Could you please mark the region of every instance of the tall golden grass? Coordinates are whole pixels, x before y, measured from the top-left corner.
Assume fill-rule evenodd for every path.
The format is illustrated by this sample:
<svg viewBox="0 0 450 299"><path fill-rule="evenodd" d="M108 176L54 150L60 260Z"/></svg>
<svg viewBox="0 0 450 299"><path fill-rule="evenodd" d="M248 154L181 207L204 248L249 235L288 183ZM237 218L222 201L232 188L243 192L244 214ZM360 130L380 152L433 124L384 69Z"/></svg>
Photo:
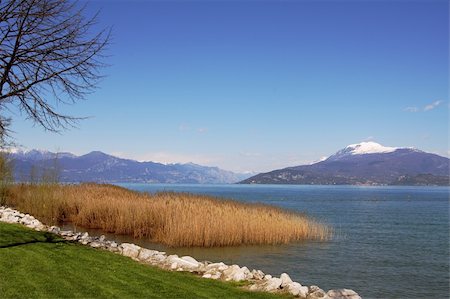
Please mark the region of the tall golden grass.
<svg viewBox="0 0 450 299"><path fill-rule="evenodd" d="M186 247L197 246L206 247L260 244L283 244L295 241L308 240L324 240L330 237L331 231L328 227L315 221L304 215L261 204L249 204L192 194L166 192L153 195L131 191L117 186L93 184L69 185L46 184L36 185L22 184L11 186L8 204L53 224L68 221L82 227L101 229L108 232L142 237L174 247Z"/></svg>

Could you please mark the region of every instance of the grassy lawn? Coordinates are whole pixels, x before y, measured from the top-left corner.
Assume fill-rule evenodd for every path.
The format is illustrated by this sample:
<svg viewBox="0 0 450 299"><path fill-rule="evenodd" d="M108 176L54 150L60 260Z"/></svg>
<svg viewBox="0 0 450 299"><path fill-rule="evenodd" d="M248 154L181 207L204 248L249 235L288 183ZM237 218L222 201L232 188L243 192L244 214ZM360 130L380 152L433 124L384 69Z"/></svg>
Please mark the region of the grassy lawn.
<svg viewBox="0 0 450 299"><path fill-rule="evenodd" d="M215 281L200 278L188 273L171 272L140 264L128 258L105 251L93 249L82 245L66 242L55 235L30 230L18 225L0 223L0 297L5 298L114 298L251 298L280 298L280 296L264 293L252 293L241 290L234 284Z"/></svg>

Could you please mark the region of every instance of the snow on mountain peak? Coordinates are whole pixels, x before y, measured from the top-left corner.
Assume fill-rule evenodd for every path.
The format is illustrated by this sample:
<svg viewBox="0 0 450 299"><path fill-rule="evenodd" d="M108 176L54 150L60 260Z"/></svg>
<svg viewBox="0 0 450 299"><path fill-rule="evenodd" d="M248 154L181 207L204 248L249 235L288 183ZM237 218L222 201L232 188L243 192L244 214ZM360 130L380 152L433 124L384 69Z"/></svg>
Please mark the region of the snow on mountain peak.
<svg viewBox="0 0 450 299"><path fill-rule="evenodd" d="M363 154L384 153L388 153L393 152L399 148L395 147L387 147L382 145L375 142L369 141L371 142L362 142L358 144L355 144L349 145L345 148L347 152L353 155Z"/></svg>

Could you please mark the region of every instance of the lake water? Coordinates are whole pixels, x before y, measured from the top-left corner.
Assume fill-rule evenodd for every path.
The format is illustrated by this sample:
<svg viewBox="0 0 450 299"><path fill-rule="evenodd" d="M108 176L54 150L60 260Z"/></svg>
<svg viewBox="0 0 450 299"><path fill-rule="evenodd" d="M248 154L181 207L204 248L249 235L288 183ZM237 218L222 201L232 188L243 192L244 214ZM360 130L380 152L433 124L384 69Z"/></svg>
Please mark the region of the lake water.
<svg viewBox="0 0 450 299"><path fill-rule="evenodd" d="M251 268L260 269L273 275L279 275L286 271L293 279L304 285L317 285L326 290L334 288L347 288L354 289L364 298L449 298L449 188L431 187L370 187L336 186L236 185L176 185L122 184L122 186L139 191L153 192L164 191L178 191L211 195L235 199L240 201L264 203L294 210L304 212L333 227L335 231L335 238L326 242L305 242L279 246L257 246L205 249L200 248L176 249L159 248L171 253L182 255L190 255L199 260L222 261L229 264L234 263ZM143 244L154 248L154 244Z"/></svg>

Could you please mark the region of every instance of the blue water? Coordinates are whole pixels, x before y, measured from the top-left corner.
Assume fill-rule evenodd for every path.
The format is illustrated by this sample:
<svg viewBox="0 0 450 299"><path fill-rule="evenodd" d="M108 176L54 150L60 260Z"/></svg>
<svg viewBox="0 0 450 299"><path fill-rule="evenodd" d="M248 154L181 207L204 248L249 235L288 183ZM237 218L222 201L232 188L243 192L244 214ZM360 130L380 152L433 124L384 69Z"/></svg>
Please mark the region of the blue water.
<svg viewBox="0 0 450 299"><path fill-rule="evenodd" d="M364 298L449 298L449 188L431 187L365 187L343 186L296 186L262 185L172 185L122 184L122 186L136 190L149 192L166 191L179 191L224 197L246 202L259 202L304 212L333 227L335 231L335 238L326 242L305 242L279 246L257 246L205 249L199 248L179 249L166 249L169 253L188 254L200 260L223 261L262 270L267 273L278 275L285 271L295 280L305 285L318 285L325 290L335 288L352 288Z"/></svg>

